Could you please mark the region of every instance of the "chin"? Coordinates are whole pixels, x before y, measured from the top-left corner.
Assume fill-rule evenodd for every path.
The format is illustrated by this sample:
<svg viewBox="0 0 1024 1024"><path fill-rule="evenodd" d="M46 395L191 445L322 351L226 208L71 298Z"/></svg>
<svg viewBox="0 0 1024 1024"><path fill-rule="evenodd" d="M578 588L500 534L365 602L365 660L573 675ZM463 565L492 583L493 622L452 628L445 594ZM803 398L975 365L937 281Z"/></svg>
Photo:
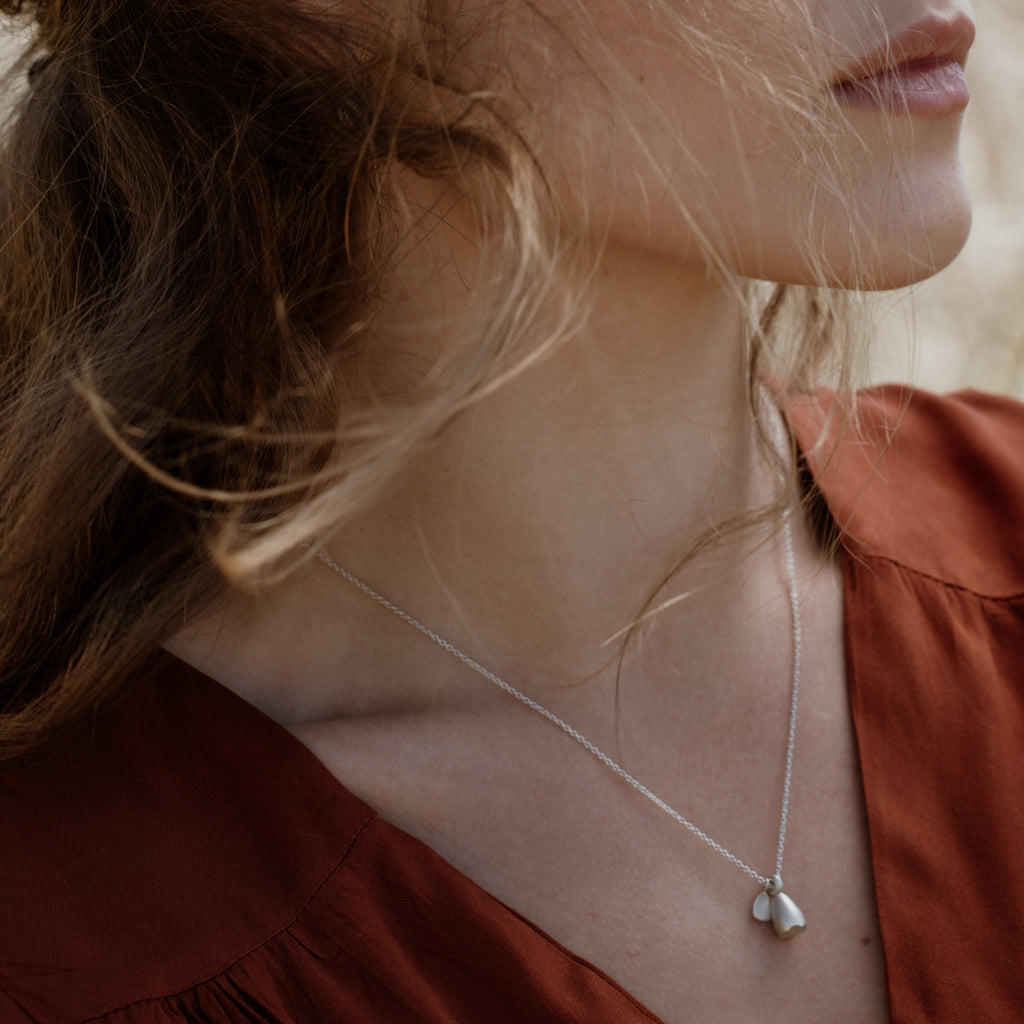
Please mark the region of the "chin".
<svg viewBox="0 0 1024 1024"><path fill-rule="evenodd" d="M843 285L868 290L888 290L908 286L927 279L949 265L962 249L969 236L972 219L971 201L957 147L944 139L932 149L921 146L902 168L895 164L873 190L869 188L858 205L857 223L844 245L852 252L846 268L848 279Z"/></svg>
<svg viewBox="0 0 1024 1024"><path fill-rule="evenodd" d="M972 214L969 192L960 173L904 181L903 187L849 209L835 205L818 235L818 251L790 260L776 258L773 266L757 268L761 271L750 275L781 283L873 291L895 290L923 281L947 267L962 249L970 233Z"/></svg>
<svg viewBox="0 0 1024 1024"><path fill-rule="evenodd" d="M912 285L933 276L951 263L963 248L969 236L972 219L972 210L966 186L961 182L958 188L947 187L941 199L916 208L902 208L902 231L889 229L877 251L874 283L866 285L876 290L888 290ZM900 226L900 219L894 217L891 223Z"/></svg>

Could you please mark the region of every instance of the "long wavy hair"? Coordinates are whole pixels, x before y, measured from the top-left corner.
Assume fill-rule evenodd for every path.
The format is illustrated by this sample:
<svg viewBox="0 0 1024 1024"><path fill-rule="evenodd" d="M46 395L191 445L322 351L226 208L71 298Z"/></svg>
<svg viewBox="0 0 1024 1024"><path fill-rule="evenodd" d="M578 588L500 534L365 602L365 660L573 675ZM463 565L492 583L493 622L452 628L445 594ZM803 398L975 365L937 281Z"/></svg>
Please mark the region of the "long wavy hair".
<svg viewBox="0 0 1024 1024"><path fill-rule="evenodd" d="M485 14L451 16L437 0L415 6L210 0L2 0L0 10L26 25L24 52L8 76L0 169L0 582L0 756L17 754L99 705L151 650L234 579L244 581L289 564L306 540L370 506L454 417L537 355L536 311L561 301L569 324L582 291L551 282L586 278L551 272L580 260L542 170L519 133L499 67L467 67L461 56L488 27ZM491 241L473 336L423 390L397 406L358 402L348 371L372 327L386 274L402 244L407 215L396 171L458 187ZM806 385L819 373L845 320L834 293L732 283L747 296L750 379L769 371Z"/></svg>

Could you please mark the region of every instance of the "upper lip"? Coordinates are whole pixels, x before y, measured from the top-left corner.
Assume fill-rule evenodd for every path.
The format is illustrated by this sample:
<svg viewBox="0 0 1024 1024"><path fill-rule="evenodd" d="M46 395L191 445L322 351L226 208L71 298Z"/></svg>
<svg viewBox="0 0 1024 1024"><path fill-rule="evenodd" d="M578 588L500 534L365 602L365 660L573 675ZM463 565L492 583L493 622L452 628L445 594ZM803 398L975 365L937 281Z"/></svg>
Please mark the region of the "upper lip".
<svg viewBox="0 0 1024 1024"><path fill-rule="evenodd" d="M975 24L966 13L959 12L952 17L944 18L934 14L926 16L888 38L872 51L851 61L838 75L836 84L873 77L884 72L908 66L949 61L964 66L975 36Z"/></svg>

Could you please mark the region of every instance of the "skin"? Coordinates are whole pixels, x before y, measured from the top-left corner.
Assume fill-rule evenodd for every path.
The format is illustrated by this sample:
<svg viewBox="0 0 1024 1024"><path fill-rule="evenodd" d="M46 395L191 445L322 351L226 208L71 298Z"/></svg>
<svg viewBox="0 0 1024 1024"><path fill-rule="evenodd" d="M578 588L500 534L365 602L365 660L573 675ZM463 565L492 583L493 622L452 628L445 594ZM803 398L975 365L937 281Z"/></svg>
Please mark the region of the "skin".
<svg viewBox="0 0 1024 1024"><path fill-rule="evenodd" d="M618 243L704 274L708 241L725 266L742 275L774 281L896 288L931 275L959 252L970 224L970 208L958 163L959 116L922 119L893 118L841 108L830 101L829 85L848 64L929 13L950 17L958 7L955 0L891 0L880 7L848 0L818 0L805 9L793 0L707 4L708 16L689 15L717 49L711 52L670 32L664 16L642 4L588 3L583 17L572 0L549 0L543 10L572 39L597 37L602 43L580 44L587 67L595 68L606 89L584 88L574 79L561 91L534 71L523 78L539 85L526 99L537 111L530 140L570 206L584 181L589 213ZM778 102L771 90L811 109L815 119L808 121ZM533 50L521 54L524 69L537 67Z"/></svg>
<svg viewBox="0 0 1024 1024"><path fill-rule="evenodd" d="M760 545L731 541L692 562L658 598L693 593L654 619L620 664L606 641L632 620L679 551L716 514L754 506L771 496L771 473L758 457L744 406L740 312L734 294L709 272L697 236L710 240L719 262L734 272L799 283L822 273L837 281L895 286L935 271L962 245L970 218L957 156L960 115L912 122L826 103L831 74L929 10L952 14L952 0L886 0L878 7L832 0L789 22L783 2L754 24L719 4L713 31L739 45L756 36L761 70L776 82L793 83L792 39L813 50L798 87L822 98L833 155L817 155L810 177L828 179L836 157L855 183L849 215L836 219L828 202L809 210L803 123L743 90L747 66L722 98L642 12L610 2L587 5L598 37L614 42L614 65L595 65L622 103L614 117L566 74L523 93L531 139L572 217L580 182L586 181L590 224L604 240L586 322L574 337L457 421L387 500L326 545L341 563L580 729L682 813L762 871L774 861L790 681L790 622L778 537ZM757 886L612 776L556 731L316 563L257 597L231 597L167 645L293 730L344 784L571 949L603 969L667 1022L732 1020L877 1022L888 1016L857 760L845 692L839 562L824 555L800 521L796 525L805 661L785 875L816 936L785 945L747 918ZM383 395L416 384L417 366L458 336L469 306L476 237L456 206L440 219L441 194L418 182L419 234L398 269L364 382ZM544 13L560 26L583 32L575 8L552 1ZM807 225L823 240L817 261L806 259ZM527 65L537 53L525 47L506 56ZM652 152L653 163L638 155L637 134ZM681 156L684 138L699 173ZM680 196L698 215L680 214Z"/></svg>

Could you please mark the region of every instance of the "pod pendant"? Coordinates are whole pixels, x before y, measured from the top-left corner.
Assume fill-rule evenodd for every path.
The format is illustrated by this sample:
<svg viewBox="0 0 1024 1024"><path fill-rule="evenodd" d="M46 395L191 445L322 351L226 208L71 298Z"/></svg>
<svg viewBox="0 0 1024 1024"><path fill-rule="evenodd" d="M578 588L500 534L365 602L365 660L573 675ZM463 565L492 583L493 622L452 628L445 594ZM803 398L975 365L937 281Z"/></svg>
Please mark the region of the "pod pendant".
<svg viewBox="0 0 1024 1024"><path fill-rule="evenodd" d="M767 880L762 891L755 899L752 910L754 918L762 922L771 922L779 939L788 940L806 929L806 921L798 906L789 896L782 892L782 880L777 874Z"/></svg>

